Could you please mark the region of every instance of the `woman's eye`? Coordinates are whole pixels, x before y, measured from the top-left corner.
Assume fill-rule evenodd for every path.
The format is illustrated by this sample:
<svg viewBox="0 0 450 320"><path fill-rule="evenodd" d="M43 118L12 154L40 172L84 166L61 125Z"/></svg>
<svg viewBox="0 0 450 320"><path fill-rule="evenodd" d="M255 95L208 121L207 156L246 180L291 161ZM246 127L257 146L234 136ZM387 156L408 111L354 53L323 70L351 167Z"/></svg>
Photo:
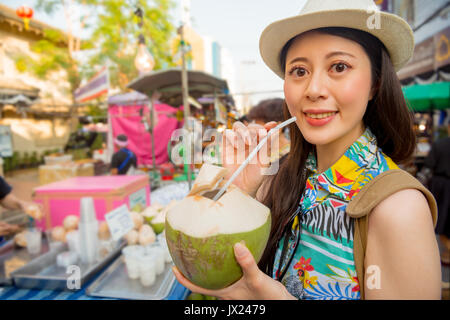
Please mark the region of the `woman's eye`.
<svg viewBox="0 0 450 320"><path fill-rule="evenodd" d="M332 70L336 72L341 73L348 69L349 67L349 66L343 63L337 63L332 66Z"/></svg>
<svg viewBox="0 0 450 320"><path fill-rule="evenodd" d="M293 75L297 77L302 77L306 75L307 73L307 72L304 68L300 67L295 67L291 69L289 73L291 75Z"/></svg>

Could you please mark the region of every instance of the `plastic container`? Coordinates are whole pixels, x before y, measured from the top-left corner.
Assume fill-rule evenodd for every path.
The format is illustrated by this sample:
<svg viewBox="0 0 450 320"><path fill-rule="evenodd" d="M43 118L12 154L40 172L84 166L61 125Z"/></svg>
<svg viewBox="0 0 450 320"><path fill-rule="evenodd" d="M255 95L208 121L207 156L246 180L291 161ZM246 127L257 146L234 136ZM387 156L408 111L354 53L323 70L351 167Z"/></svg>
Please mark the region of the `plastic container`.
<svg viewBox="0 0 450 320"><path fill-rule="evenodd" d="M70 232L66 235L67 244L68 244L69 251L74 252L79 256L81 256L80 243L80 238L79 231L75 230Z"/></svg>
<svg viewBox="0 0 450 320"><path fill-rule="evenodd" d="M71 265L74 265L78 260L78 256L76 252L75 252L68 251L58 254L57 259L57 264L59 267L63 267L66 268Z"/></svg>
<svg viewBox="0 0 450 320"><path fill-rule="evenodd" d="M163 248L157 243L153 243L145 247L145 254L151 256L149 255L154 255L155 263L155 267L156 275L157 275L161 274L164 270L165 264L165 253Z"/></svg>
<svg viewBox="0 0 450 320"><path fill-rule="evenodd" d="M42 233L39 229L33 228L29 228L26 233L27 247L28 252L31 254L39 254L41 251L42 237Z"/></svg>
<svg viewBox="0 0 450 320"><path fill-rule="evenodd" d="M51 235L51 230L46 230L45 233L47 241L49 246L49 250L52 251L57 250L59 247L64 245L64 243L60 241L54 241Z"/></svg>
<svg viewBox="0 0 450 320"><path fill-rule="evenodd" d="M122 253L124 256L124 258L127 270L128 276L131 279L138 279L140 275L139 268L139 258L143 256L144 256L145 252L144 248L142 246L136 245L132 245L126 247L122 249Z"/></svg>
<svg viewBox="0 0 450 320"><path fill-rule="evenodd" d="M81 199L80 210L79 234L80 244L80 258L83 263L89 265L93 264L97 261L98 255L98 222L96 216L93 199L89 197L85 197Z"/></svg>
<svg viewBox="0 0 450 320"><path fill-rule="evenodd" d="M151 286L155 283L156 277L156 254L153 254L149 255L145 254L138 257L139 272L139 276L141 284L145 287Z"/></svg>

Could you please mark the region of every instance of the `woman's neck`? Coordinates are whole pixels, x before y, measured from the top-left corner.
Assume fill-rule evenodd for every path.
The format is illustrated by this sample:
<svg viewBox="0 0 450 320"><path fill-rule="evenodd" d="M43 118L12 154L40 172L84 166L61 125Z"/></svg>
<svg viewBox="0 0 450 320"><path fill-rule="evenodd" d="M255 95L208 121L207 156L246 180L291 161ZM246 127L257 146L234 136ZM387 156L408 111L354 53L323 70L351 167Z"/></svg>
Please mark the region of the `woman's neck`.
<svg viewBox="0 0 450 320"><path fill-rule="evenodd" d="M356 128L347 134L325 145L316 145L316 149L317 169L319 173L321 173L328 169L342 157L350 146L364 133L365 129L364 124Z"/></svg>

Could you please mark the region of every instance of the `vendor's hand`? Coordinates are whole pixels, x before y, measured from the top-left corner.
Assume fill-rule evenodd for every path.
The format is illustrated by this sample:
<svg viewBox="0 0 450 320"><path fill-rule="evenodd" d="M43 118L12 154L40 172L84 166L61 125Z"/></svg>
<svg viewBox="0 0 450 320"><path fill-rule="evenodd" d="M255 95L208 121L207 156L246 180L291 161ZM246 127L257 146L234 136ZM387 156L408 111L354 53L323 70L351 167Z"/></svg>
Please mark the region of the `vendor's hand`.
<svg viewBox="0 0 450 320"><path fill-rule="evenodd" d="M42 206L39 204L28 202L24 202L24 200L21 204L22 210L29 216L35 219L36 220L41 220L43 216L43 213Z"/></svg>
<svg viewBox="0 0 450 320"><path fill-rule="evenodd" d="M4 236L12 234L18 232L20 229L21 228L17 225L8 224L8 223L0 221L0 236Z"/></svg>
<svg viewBox="0 0 450 320"><path fill-rule="evenodd" d="M276 121L267 123L263 126L256 124L250 124L247 126L240 122L234 122L232 131L229 129L224 132L222 144L222 163L224 167L228 168L229 172L226 180L234 173L263 138L267 136L268 131L277 125ZM257 191L261 184L264 177L263 172L264 168L269 167L272 141L278 140L278 134L273 134L267 142L265 147L263 147L237 178L232 182L237 186L252 196L255 196Z"/></svg>
<svg viewBox="0 0 450 320"><path fill-rule="evenodd" d="M268 276L259 269L251 253L244 244L237 243L234 247L235 256L238 263L241 267L243 272L242 278L230 286L219 290L211 290L202 288L194 284L184 277L176 267L173 267L173 271L178 281L184 286L193 292L215 297L226 300L274 300L279 299L283 300L290 299L295 299L286 289L281 283Z"/></svg>

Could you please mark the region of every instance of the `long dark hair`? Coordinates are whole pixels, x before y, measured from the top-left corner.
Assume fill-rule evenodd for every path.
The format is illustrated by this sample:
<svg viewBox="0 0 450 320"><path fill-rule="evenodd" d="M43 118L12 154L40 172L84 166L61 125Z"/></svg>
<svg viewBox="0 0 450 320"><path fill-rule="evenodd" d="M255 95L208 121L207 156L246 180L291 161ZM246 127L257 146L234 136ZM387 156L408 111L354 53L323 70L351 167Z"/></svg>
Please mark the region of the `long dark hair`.
<svg viewBox="0 0 450 320"><path fill-rule="evenodd" d="M401 89L401 85L391 61L386 48L379 39L364 31L340 27L319 28L314 30L323 33L342 37L354 41L362 46L370 59L372 75L372 87L376 90L373 97L369 102L363 121L365 126L370 128L377 139L377 144L385 154L398 164L408 161L413 154L416 144L413 128L413 118L408 108ZM299 205L300 198L304 190L308 173L305 166L309 153L314 150L314 146L305 140L294 122L289 126L291 141L291 148L289 153L281 159L279 170L276 175L267 178L268 190L263 198L262 202L271 209L272 219L272 227L268 243L259 264L260 269L272 277L274 260L279 241L283 235L283 231L290 222ZM284 47L280 55L280 63L284 70L287 52L295 39L293 37ZM286 103L284 103L284 115L286 119L291 118Z"/></svg>

